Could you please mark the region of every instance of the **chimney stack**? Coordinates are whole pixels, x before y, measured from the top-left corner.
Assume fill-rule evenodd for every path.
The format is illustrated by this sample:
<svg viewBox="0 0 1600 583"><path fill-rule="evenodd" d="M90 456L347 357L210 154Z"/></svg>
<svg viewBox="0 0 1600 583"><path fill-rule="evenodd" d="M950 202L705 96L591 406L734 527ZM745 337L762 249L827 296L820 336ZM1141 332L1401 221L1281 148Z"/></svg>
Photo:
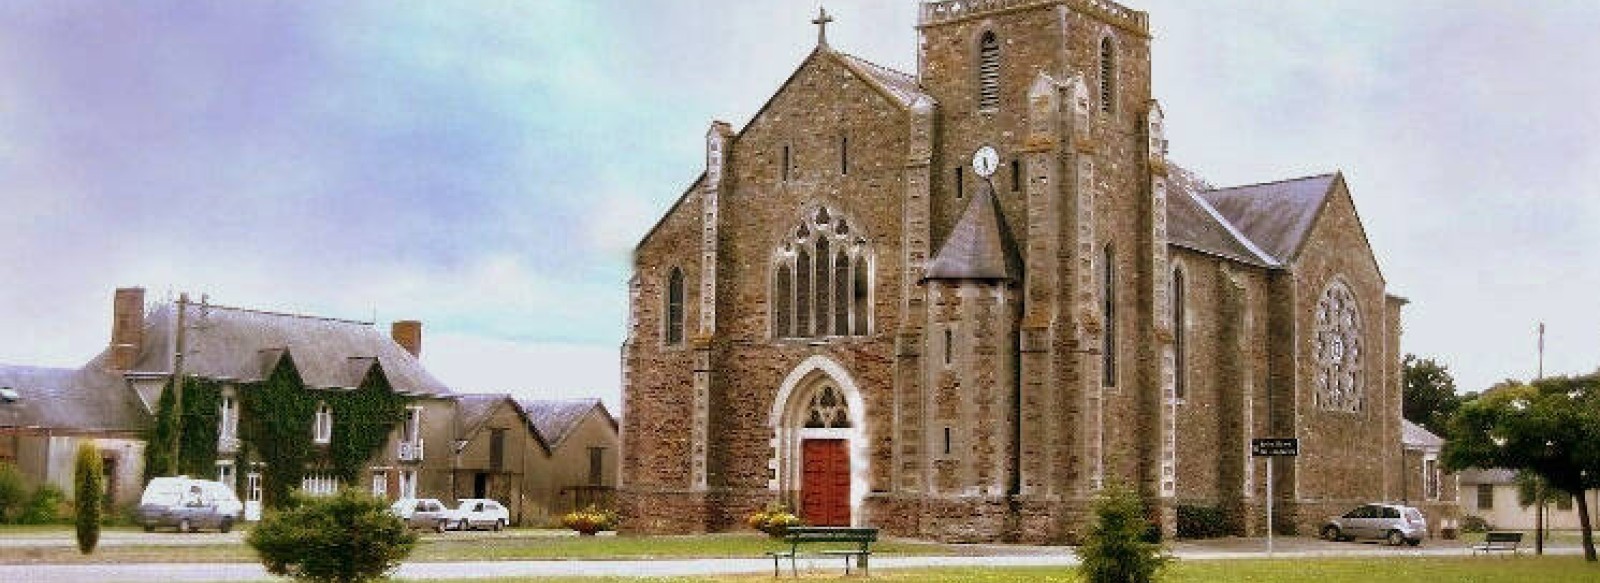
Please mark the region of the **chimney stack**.
<svg viewBox="0 0 1600 583"><path fill-rule="evenodd" d="M415 320L393 321L391 328L391 336L394 341L413 356L420 358L422 339L422 322Z"/></svg>
<svg viewBox="0 0 1600 583"><path fill-rule="evenodd" d="M139 357L144 339L144 305L145 289L140 287L116 288L113 305L113 318L110 343L110 369L115 372L123 372L132 368Z"/></svg>

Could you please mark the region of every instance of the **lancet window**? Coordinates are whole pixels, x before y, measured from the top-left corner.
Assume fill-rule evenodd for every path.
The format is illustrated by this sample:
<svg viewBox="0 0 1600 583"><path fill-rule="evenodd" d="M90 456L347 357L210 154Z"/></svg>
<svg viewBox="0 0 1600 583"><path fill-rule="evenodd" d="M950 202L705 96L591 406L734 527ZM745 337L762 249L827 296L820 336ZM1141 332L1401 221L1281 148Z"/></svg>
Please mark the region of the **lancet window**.
<svg viewBox="0 0 1600 583"><path fill-rule="evenodd" d="M871 326L870 286L872 281L870 245L845 217L825 207L819 207L794 226L774 254L771 312L772 333L775 338L812 338L857 336L869 334Z"/></svg>

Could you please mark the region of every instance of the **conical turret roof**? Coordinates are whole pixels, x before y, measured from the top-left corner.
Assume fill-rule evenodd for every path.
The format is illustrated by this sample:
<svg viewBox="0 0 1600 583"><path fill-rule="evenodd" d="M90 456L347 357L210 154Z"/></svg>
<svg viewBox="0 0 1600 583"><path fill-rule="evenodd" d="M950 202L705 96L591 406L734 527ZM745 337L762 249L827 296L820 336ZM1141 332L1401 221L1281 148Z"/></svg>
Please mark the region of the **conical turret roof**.
<svg viewBox="0 0 1600 583"><path fill-rule="evenodd" d="M1003 215L994 194L992 184L988 179L984 179L962 215L929 265L925 280L997 280L1009 282L1019 280L1022 274L1020 258L1005 226Z"/></svg>

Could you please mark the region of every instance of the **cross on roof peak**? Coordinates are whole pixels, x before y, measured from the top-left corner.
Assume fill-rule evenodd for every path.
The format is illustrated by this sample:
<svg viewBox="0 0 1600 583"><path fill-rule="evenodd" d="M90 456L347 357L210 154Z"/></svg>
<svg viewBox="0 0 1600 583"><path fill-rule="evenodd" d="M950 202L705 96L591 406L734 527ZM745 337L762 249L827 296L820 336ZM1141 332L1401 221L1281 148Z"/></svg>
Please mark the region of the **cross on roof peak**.
<svg viewBox="0 0 1600 583"><path fill-rule="evenodd" d="M828 24L834 21L834 18L826 12L825 7L819 7L819 13L816 19L810 21L818 27L818 45L825 47L828 45L826 38L826 28Z"/></svg>

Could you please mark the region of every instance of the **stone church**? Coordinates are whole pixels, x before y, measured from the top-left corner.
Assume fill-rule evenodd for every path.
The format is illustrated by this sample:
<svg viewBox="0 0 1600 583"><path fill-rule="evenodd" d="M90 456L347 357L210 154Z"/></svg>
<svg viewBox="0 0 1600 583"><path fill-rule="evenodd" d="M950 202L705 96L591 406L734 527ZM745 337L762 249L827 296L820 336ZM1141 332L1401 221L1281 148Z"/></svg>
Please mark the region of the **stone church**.
<svg viewBox="0 0 1600 583"><path fill-rule="evenodd" d="M1399 314L1405 300L1390 294L1340 173L1216 188L1167 160L1161 108L1152 97L1149 16L1106 0L950 0L921 2L916 73L894 71L828 45L825 14L819 15L817 46L742 130L714 121L705 137L705 169L636 247L623 364L623 463L620 502L626 532L695 532L739 529L745 515L773 501L789 504L810 525L875 525L889 534L953 541L1072 541L1084 532L1095 492L1113 482L1136 488L1169 534L1188 509L1207 509L1239 534L1263 532L1268 458L1251 457L1252 437L1298 437L1299 457L1275 458L1273 496L1279 531L1314 532L1316 521L1362 502L1402 497Z"/></svg>

